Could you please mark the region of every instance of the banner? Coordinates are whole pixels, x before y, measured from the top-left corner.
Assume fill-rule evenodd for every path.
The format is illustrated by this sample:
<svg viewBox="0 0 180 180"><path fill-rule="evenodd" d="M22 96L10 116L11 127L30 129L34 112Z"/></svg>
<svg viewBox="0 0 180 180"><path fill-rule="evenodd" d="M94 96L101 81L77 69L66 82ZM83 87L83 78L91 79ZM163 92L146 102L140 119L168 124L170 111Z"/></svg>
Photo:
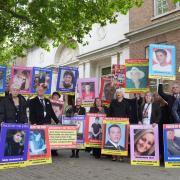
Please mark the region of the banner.
<svg viewBox="0 0 180 180"><path fill-rule="evenodd" d="M57 91L64 92L62 93L74 94L78 76L78 68L74 67L60 66L59 68L57 84Z"/></svg>
<svg viewBox="0 0 180 180"><path fill-rule="evenodd" d="M36 88L39 86L43 86L45 89L44 94L51 94L51 90L52 78L52 69L48 68L45 68L33 67L32 83L32 85L31 89L32 93L35 93L36 92Z"/></svg>
<svg viewBox="0 0 180 180"><path fill-rule="evenodd" d="M127 118L106 118L103 120L102 139L102 146L101 153L103 154L112 155L123 156L127 156L128 154L128 129L129 119Z"/></svg>
<svg viewBox="0 0 180 180"><path fill-rule="evenodd" d="M112 67L113 82L113 86L114 85L116 89L121 88L125 88L126 84L126 69L125 65L116 64L115 66L115 63Z"/></svg>
<svg viewBox="0 0 180 180"><path fill-rule="evenodd" d="M25 94L30 94L31 92L32 76L32 68L26 67L15 67L15 66L11 68L10 83L10 87L13 84L17 85L20 89L20 93Z"/></svg>
<svg viewBox="0 0 180 180"><path fill-rule="evenodd" d="M128 59L125 61L126 65L126 85L125 92L128 93L145 93L149 91L148 84L148 60L146 59Z"/></svg>
<svg viewBox="0 0 180 180"><path fill-rule="evenodd" d="M50 144L51 149L73 149L77 148L77 127L75 126L59 126L55 125L53 126L49 126L48 128Z"/></svg>
<svg viewBox="0 0 180 180"><path fill-rule="evenodd" d="M0 66L0 93L4 93L6 88L6 67L4 66Z"/></svg>
<svg viewBox="0 0 180 180"><path fill-rule="evenodd" d="M91 113L86 113L86 117L85 134L85 146L88 147L95 147L99 148L101 147L102 139L102 123L103 119L107 116L105 114Z"/></svg>
<svg viewBox="0 0 180 180"><path fill-rule="evenodd" d="M29 130L29 125L27 124L13 124L7 123L9 124L3 123L1 126L1 131L0 152L0 169L12 168L23 167L25 166L25 162L27 159L28 148Z"/></svg>
<svg viewBox="0 0 180 180"><path fill-rule="evenodd" d="M92 106L96 97L98 97L98 82L97 78L85 78L83 79L78 79L78 88L79 96L81 97L82 101L82 105L85 106Z"/></svg>
<svg viewBox="0 0 180 180"><path fill-rule="evenodd" d="M150 44L149 47L149 78L158 79L162 78L164 79L171 80L175 80L176 78L176 47L172 45L156 44Z"/></svg>
<svg viewBox="0 0 180 180"><path fill-rule="evenodd" d="M62 116L62 124L65 125L75 125L77 128L77 148L79 149L83 149L84 147L84 139L85 123L85 117L86 119L85 115L79 115L71 117Z"/></svg>
<svg viewBox="0 0 180 180"><path fill-rule="evenodd" d="M48 127L49 126L41 125L32 125L30 128L29 144L28 159L27 165L36 165L43 164L52 163L51 154L50 146L49 142Z"/></svg>
<svg viewBox="0 0 180 180"><path fill-rule="evenodd" d="M164 155L165 167L172 168L180 168L180 124L164 124L163 127L164 146Z"/></svg>
<svg viewBox="0 0 180 180"><path fill-rule="evenodd" d="M101 77L101 85L99 97L103 100L103 104L105 105L109 105L111 100L115 97L114 96L116 89L115 89L113 85L112 87L112 83L111 80L112 82L112 77Z"/></svg>
<svg viewBox="0 0 180 180"><path fill-rule="evenodd" d="M131 150L130 148L131 156L131 165L135 165L152 166L159 166L159 145L158 130L158 126L152 127L152 125L130 125L130 144Z"/></svg>

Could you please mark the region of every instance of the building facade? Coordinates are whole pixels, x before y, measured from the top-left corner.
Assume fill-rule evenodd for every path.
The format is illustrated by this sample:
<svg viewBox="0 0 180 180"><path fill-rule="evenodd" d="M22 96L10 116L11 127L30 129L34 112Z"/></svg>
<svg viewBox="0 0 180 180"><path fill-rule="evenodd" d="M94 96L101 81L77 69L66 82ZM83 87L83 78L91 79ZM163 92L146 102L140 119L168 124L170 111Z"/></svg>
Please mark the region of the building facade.
<svg viewBox="0 0 180 180"><path fill-rule="evenodd" d="M166 44L175 45L176 47L177 74L177 78L176 78L179 83L180 79L180 75L178 71L180 63L180 3L174 3L170 0L146 0L143 5L139 8L132 8L129 13L129 20L130 26L129 24L130 31L125 35L129 40L129 44L130 58L148 58L148 48L149 44L153 43L158 44ZM150 85L152 89L156 89L157 85L156 81L151 80ZM172 84L171 80L168 84Z"/></svg>

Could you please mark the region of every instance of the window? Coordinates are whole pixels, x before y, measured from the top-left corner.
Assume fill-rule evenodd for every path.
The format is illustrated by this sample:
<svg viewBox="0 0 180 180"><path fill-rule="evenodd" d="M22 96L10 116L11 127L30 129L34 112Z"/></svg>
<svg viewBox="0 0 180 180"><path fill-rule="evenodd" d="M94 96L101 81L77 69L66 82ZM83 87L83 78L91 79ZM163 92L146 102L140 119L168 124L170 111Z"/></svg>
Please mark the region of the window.
<svg viewBox="0 0 180 180"><path fill-rule="evenodd" d="M103 76L111 74L111 67L104 67L106 68L102 68L101 72L101 76Z"/></svg>
<svg viewBox="0 0 180 180"><path fill-rule="evenodd" d="M153 1L155 2L155 16L156 16L166 13L168 10L168 5L167 0L157 0Z"/></svg>

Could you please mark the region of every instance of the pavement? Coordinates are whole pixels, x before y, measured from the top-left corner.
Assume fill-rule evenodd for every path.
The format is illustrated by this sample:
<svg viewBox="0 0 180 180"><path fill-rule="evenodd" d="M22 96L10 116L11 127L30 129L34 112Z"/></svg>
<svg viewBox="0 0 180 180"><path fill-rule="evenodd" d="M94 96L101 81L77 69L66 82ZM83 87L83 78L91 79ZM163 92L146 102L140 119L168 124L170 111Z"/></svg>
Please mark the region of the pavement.
<svg viewBox="0 0 180 180"><path fill-rule="evenodd" d="M71 154L71 150L61 150L58 157L53 157L53 163L44 165L31 166L23 168L12 169L0 170L0 180L172 180L180 180L180 174L179 169L169 169L162 167L135 166L131 166L129 162L113 162L110 158L104 157L100 159L95 159L94 157L90 156L88 152L80 151L80 158L69 158Z"/></svg>

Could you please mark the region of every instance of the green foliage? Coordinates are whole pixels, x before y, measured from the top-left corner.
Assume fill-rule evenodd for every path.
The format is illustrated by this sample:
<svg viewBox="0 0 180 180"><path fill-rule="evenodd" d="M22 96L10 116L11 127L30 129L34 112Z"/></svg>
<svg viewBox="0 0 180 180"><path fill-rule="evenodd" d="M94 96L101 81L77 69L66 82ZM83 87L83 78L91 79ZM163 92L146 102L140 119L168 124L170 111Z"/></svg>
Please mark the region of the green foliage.
<svg viewBox="0 0 180 180"><path fill-rule="evenodd" d="M0 0L0 59L0 63L7 63L9 59L15 56L19 56L26 52L25 50L33 46L41 47L48 50L49 48L48 44L49 40L52 40L54 46L58 46L61 42L62 43L70 47L74 47L74 42L83 43L83 37L90 32L93 23L99 23L103 26L107 24L107 22L114 23L116 22L117 14L118 13L126 14L130 8L141 5L142 0Z"/></svg>

